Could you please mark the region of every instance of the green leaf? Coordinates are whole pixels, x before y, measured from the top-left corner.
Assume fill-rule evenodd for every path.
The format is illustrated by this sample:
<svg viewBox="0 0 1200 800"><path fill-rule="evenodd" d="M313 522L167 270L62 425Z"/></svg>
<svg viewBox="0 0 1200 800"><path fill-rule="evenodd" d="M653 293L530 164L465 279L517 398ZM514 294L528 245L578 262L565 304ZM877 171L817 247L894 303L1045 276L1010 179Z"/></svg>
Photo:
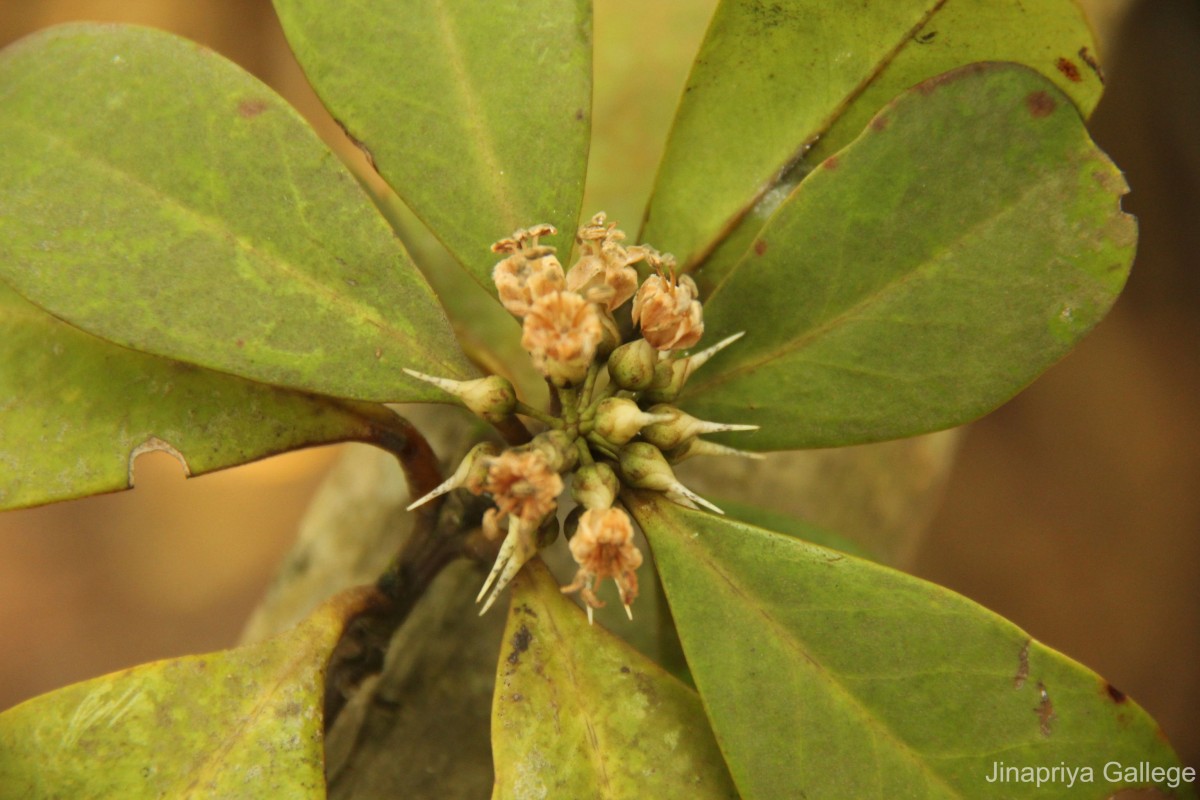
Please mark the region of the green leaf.
<svg viewBox="0 0 1200 800"><path fill-rule="evenodd" d="M493 798L569 797L574 798L679 797L704 798L737 798L695 692L599 626L589 626L581 609L564 597L543 562L534 558L512 582L512 602L498 668L492 727L496 779Z"/></svg>
<svg viewBox="0 0 1200 800"><path fill-rule="evenodd" d="M725 0L717 9L690 76L660 168L644 231L645 240L674 253L689 267L702 259L749 209L787 175L801 158L812 164L846 145L886 101L916 83L973 61L1012 61L1027 64L1056 81L1086 115L1095 105L1103 88L1093 60L1094 42L1079 8L1068 0L873 0L852 4L833 4L811 0L770 4L754 0ZM762 225L764 211L757 211L751 230ZM779 198L766 197L769 209Z"/></svg>
<svg viewBox="0 0 1200 800"><path fill-rule="evenodd" d="M792 515L720 496L706 496L724 511L728 518L768 529L809 543L836 550L862 558L878 560L857 542L836 533L832 533Z"/></svg>
<svg viewBox="0 0 1200 800"><path fill-rule="evenodd" d="M150 798L171 797L325 798L322 708L326 662L347 621L371 599L371 589L355 589L336 596L292 630L255 645L210 654L155 662L73 685L33 699L0 714L0 783L8 796L32 799L73 797Z"/></svg>
<svg viewBox="0 0 1200 800"><path fill-rule="evenodd" d="M1103 776L1105 761L1171 767L1179 764L1156 725L1142 709L1089 670L1037 642L1009 622L951 591L875 564L712 515L682 509L655 495L629 497L635 517L649 538L693 676L739 792L746 800L786 798L1011 798L1032 792L1030 785L987 781L995 765L1091 768L1092 781L1042 783L1038 797L1105 798L1122 785ZM1180 788L1167 796L1194 797L1194 789Z"/></svg>
<svg viewBox="0 0 1200 800"><path fill-rule="evenodd" d="M472 376L434 296L358 183L299 116L267 87L216 54L165 33L121 26L72 24L34 35L0 53L0 136L6 155L0 162L0 276L22 294L80 328L126 346L271 383L327 394L377 401L440 400L443 394L403 375L402 366L459 379Z"/></svg>
<svg viewBox="0 0 1200 800"><path fill-rule="evenodd" d="M1016 393L1073 346L1107 311L1123 284L1134 253L1136 226L1118 203L1127 188L1120 173L1089 139L1073 106L1037 73L1013 64L972 65L915 87L877 115L859 140L826 161L799 186L728 275L708 295L704 317L711 342L743 329L748 335L714 358L685 388L680 402L698 417L760 424L764 429L736 437L736 447L779 449L841 445L899 437L948 427L979 417Z"/></svg>
<svg viewBox="0 0 1200 800"><path fill-rule="evenodd" d="M165 450L179 457L189 475L200 474L311 445L350 440L371 440L377 427L395 415L385 407L347 402L285 390L119 347L62 323L0 284L0 508L24 507L131 487L134 457L143 451Z"/></svg>
<svg viewBox="0 0 1200 800"><path fill-rule="evenodd" d="M368 154L376 169L479 282L495 294L489 276L496 260L489 245L516 229L547 221L563 230L558 240L569 250L581 204L590 127L591 59L591 14L588 0L532 0L520 3L481 3L464 0L398 3L387 0L359 0L350 3L325 0L274 0L290 45L326 107Z"/></svg>

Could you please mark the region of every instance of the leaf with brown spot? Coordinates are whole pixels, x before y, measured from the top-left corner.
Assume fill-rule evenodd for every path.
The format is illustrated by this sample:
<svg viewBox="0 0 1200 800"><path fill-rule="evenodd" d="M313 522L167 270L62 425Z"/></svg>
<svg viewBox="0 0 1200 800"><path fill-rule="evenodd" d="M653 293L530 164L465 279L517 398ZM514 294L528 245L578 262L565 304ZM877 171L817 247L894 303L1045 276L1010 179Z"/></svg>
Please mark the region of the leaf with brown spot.
<svg viewBox="0 0 1200 800"><path fill-rule="evenodd" d="M711 254L707 268L715 274L726 259L740 257L780 200L809 169L853 140L879 109L908 87L967 64L985 61L1016 62L1035 68L1057 84L1085 116L1091 113L1103 89L1095 72L1076 82L1056 68L1053 56L1095 46L1081 8L1069 0L867 0L853 3L831 3L820 0L777 2L722 0L717 9L688 80L659 170L647 215L644 239L675 254L688 269Z"/></svg>
<svg viewBox="0 0 1200 800"><path fill-rule="evenodd" d="M0 52L0 138L6 156L0 160L0 279L62 320L117 344L267 383L339 397L388 402L445 401L445 393L403 374L402 367L460 379L476 374L460 350L434 294L361 186L298 113L266 86L216 53L169 34L144 28L79 23L51 28L28 37Z"/></svg>
<svg viewBox="0 0 1200 800"><path fill-rule="evenodd" d="M373 589L351 589L329 600L295 628L258 644L210 654L154 662L73 685L30 700L0 714L0 785L5 796L36 800L67 797L149 798L154 797L325 798L322 706L326 662L347 621L373 599Z"/></svg>
<svg viewBox="0 0 1200 800"><path fill-rule="evenodd" d="M1008 621L949 590L867 561L714 515L688 510L649 493L629 496L630 508L649 540L688 663L731 773L744 800L932 798L1009 799L1027 794L1028 785L987 781L994 764L1092 767L1094 782L1043 784L1037 796L1096 800L1123 786L1103 779L1104 763L1180 765L1151 718L1131 700L1114 704L1091 671L1036 641ZM1179 787L1174 796L1194 797L1193 787ZM1027 674L1028 680L1014 681L1014 671Z"/></svg>
<svg viewBox="0 0 1200 800"><path fill-rule="evenodd" d="M589 626L583 612L563 594L541 559L533 559L512 582L512 602L499 663L493 707L492 736L496 778L493 799L679 797L701 800L737 797L709 729L698 697L693 691L600 626Z"/></svg>
<svg viewBox="0 0 1200 800"><path fill-rule="evenodd" d="M759 424L759 431L717 436L723 443L756 451L838 446L897 438L946 428L976 419L1010 398L1071 349L1105 315L1123 286L1135 252L1136 222L1119 205L1126 189L1118 168L1094 145L1069 99L1037 72L1015 64L970 64L910 89L878 113L888 124L865 126L861 136L808 176L778 208L759 234L771 245L761 256L750 247L708 288L704 309L707 342L745 331L746 335L695 373L680 395L680 406L700 418Z"/></svg>

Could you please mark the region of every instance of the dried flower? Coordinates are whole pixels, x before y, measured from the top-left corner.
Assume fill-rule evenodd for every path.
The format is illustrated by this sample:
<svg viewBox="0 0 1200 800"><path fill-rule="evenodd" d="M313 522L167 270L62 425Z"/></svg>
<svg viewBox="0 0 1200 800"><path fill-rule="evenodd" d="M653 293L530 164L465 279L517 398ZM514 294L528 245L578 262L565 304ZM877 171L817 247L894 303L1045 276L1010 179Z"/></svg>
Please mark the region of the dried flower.
<svg viewBox="0 0 1200 800"><path fill-rule="evenodd" d="M597 310L579 295L568 291L555 291L537 299L525 317L521 344L530 354L536 368L558 386L572 385L583 380L595 356L598 344L603 336L603 330Z"/></svg>
<svg viewBox="0 0 1200 800"><path fill-rule="evenodd" d="M580 516L577 529L569 544L570 550L579 567L573 582L561 589L565 593L579 591L587 607L590 622L593 609L605 605L595 594L595 583L611 577L617 585L622 603L631 617L630 606L638 594L637 569L643 562L642 552L633 544L632 521L623 510L616 508L588 509Z"/></svg>
<svg viewBox="0 0 1200 800"><path fill-rule="evenodd" d="M632 317L635 324L639 324L644 338L660 352L691 347L700 340L704 329L701 304L697 299L698 290L690 276L665 275L661 273L647 278L638 291L634 301ZM660 266L673 267L673 261L664 256Z"/></svg>
<svg viewBox="0 0 1200 800"><path fill-rule="evenodd" d="M494 266L492 277L501 303L511 313L519 317L525 316L538 298L565 288L565 279L563 269L552 247L537 244L537 237L557 232L551 225L539 225L526 230L517 230L510 238L500 240L492 245L493 252L511 254Z"/></svg>
<svg viewBox="0 0 1200 800"><path fill-rule="evenodd" d="M556 510L556 499L563 489L562 478L551 469L544 454L536 450L528 451L507 450L491 460L481 490L490 495L497 506L498 519L509 514L534 528Z"/></svg>
<svg viewBox="0 0 1200 800"><path fill-rule="evenodd" d="M646 253L645 249L637 246L626 248L621 243L626 235L612 224L605 225L605 215L602 211L593 217L591 223L578 229L577 240L581 246L581 256L566 274L566 289L577 292L590 302L598 303L611 311L622 305L634 295L638 285L638 275L632 265L642 260Z"/></svg>

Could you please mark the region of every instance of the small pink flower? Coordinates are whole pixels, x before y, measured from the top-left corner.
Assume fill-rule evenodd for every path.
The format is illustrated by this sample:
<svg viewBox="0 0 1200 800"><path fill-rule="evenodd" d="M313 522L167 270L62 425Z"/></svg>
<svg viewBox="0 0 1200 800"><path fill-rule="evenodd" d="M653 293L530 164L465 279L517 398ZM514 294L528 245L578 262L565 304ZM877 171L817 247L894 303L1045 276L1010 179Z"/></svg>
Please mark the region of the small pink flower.
<svg viewBox="0 0 1200 800"><path fill-rule="evenodd" d="M537 244L537 237L554 233L555 229L548 225L539 225L527 230L516 230L511 238L500 240L492 245L493 252L511 254L495 265L492 276L501 304L511 313L519 317L525 316L535 301L545 295L565 288L564 272L553 247Z"/></svg>
<svg viewBox="0 0 1200 800"><path fill-rule="evenodd" d="M534 528L556 510L556 499L563 489L562 478L551 469L544 455L538 451L525 451L507 450L491 460L481 487L482 492L489 494L496 505L496 514L491 520L491 528L497 530L502 518L511 515Z"/></svg>
<svg viewBox="0 0 1200 800"><path fill-rule="evenodd" d="M696 344L702 336L704 328L701 303L697 300L698 290L690 276L669 276L659 274L648 277L636 294L631 317L635 324L639 324L644 338L658 351L667 351L687 348Z"/></svg>
<svg viewBox="0 0 1200 800"><path fill-rule="evenodd" d="M530 354L536 368L558 386L576 385L584 379L596 354L597 347L603 336L603 328L598 311L578 294L568 291L555 291L538 298L533 304L524 320L521 344Z"/></svg>
<svg viewBox="0 0 1200 800"><path fill-rule="evenodd" d="M579 567L573 582L561 589L565 593L579 591L589 608L603 607L604 603L595 595L595 583L611 577L617 585L622 603L628 608L638 595L638 583L636 571L643 561L642 553L633 543L632 521L623 510L616 508L588 509L580 517L578 527L568 546Z"/></svg>
<svg viewBox="0 0 1200 800"><path fill-rule="evenodd" d="M615 227L615 223L606 225L604 213L594 215L590 224L580 227L577 236L582 255L566 274L566 288L582 295L590 302L598 303L611 312L630 299L637 289L638 277L636 270L631 266L645 258L645 249L635 246L627 248L621 244L626 234Z"/></svg>

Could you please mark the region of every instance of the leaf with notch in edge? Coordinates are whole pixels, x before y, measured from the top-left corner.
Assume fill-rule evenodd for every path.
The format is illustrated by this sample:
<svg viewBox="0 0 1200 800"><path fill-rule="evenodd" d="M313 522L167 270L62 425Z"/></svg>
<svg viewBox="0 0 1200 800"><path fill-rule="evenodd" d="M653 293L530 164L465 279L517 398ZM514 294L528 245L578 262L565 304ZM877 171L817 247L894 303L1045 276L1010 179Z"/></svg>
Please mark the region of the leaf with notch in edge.
<svg viewBox="0 0 1200 800"><path fill-rule="evenodd" d="M347 622L371 603L375 590L366 587L348 590L327 601L297 626L267 641L226 651L154 662L79 683L32 699L0 714L0 784L10 796L36 800L67 797L179 797L324 798L323 696L327 661Z"/></svg>
<svg viewBox="0 0 1200 800"><path fill-rule="evenodd" d="M1122 787L1103 776L1104 763L1180 765L1156 724L1142 709L1091 671L1037 642L1008 621L946 589L878 565L745 524L682 508L658 496L643 492L625 498L650 543L687 660L729 769L744 800L928 797L1008 800L1015 795L1013 781L989 782L995 765L1091 768L1094 781L1042 783L1038 796L1097 799ZM1193 787L1167 788L1165 775L1159 788L1171 797L1196 797Z"/></svg>
<svg viewBox="0 0 1200 800"><path fill-rule="evenodd" d="M445 400L444 393L402 374L403 366L458 379L474 376L432 292L355 179L296 112L270 89L222 57L186 40L153 30L113 25L75 24L36 33L0 53L0 136L6 155L0 162L0 277L32 301L84 330L123 345L268 383L337 396L379 401Z"/></svg>
<svg viewBox="0 0 1200 800"><path fill-rule="evenodd" d="M376 169L479 283L495 294L490 275L496 260L488 246L515 230L541 222L558 226L563 255L569 250L582 199L590 130L591 80L591 4L586 0L529 0L519 3L481 3L470 0L438 0L400 4L386 1L274 0L290 46L326 107L368 155Z"/></svg>
<svg viewBox="0 0 1200 800"><path fill-rule="evenodd" d="M876 110L911 85L966 64L983 61L1012 61L1034 67L1056 82L1086 116L1094 108L1102 89L1091 33L1078 5L1070 0L873 0L851 4L804 0L771 4L748 0L724 0L716 11L687 82L647 212L643 239L675 254L688 270L712 251L748 211L750 216L732 238L740 243L733 252L716 253L719 263L738 255L809 162L825 158L855 138Z"/></svg>
<svg viewBox="0 0 1200 800"><path fill-rule="evenodd" d="M532 559L513 580L511 606L499 662L493 703L492 736L496 777L493 799L536 797L686 797L699 799L737 798L695 692L600 626L590 626L580 608L563 596L555 580L540 559Z"/></svg>
<svg viewBox="0 0 1200 800"><path fill-rule="evenodd" d="M0 283L0 508L17 508L130 488L136 454L161 448L177 454L189 475L200 474L307 446L350 440L373 441L396 415L384 406L339 400L282 389L123 348L80 331L56 319Z"/></svg>
<svg viewBox="0 0 1200 800"><path fill-rule="evenodd" d="M1136 225L1119 207L1126 187L1120 172L1091 142L1073 105L1039 74L1016 64L974 64L914 87L878 114L857 141L824 162L797 187L732 271L708 294L705 305L706 337L714 341L743 329L748 334L699 370L683 390L679 403L697 417L760 424L761 430L726 440L737 447L770 450L836 446L895 438L950 427L979 417L1015 394L1065 353L1102 318L1123 286L1135 249Z"/></svg>

